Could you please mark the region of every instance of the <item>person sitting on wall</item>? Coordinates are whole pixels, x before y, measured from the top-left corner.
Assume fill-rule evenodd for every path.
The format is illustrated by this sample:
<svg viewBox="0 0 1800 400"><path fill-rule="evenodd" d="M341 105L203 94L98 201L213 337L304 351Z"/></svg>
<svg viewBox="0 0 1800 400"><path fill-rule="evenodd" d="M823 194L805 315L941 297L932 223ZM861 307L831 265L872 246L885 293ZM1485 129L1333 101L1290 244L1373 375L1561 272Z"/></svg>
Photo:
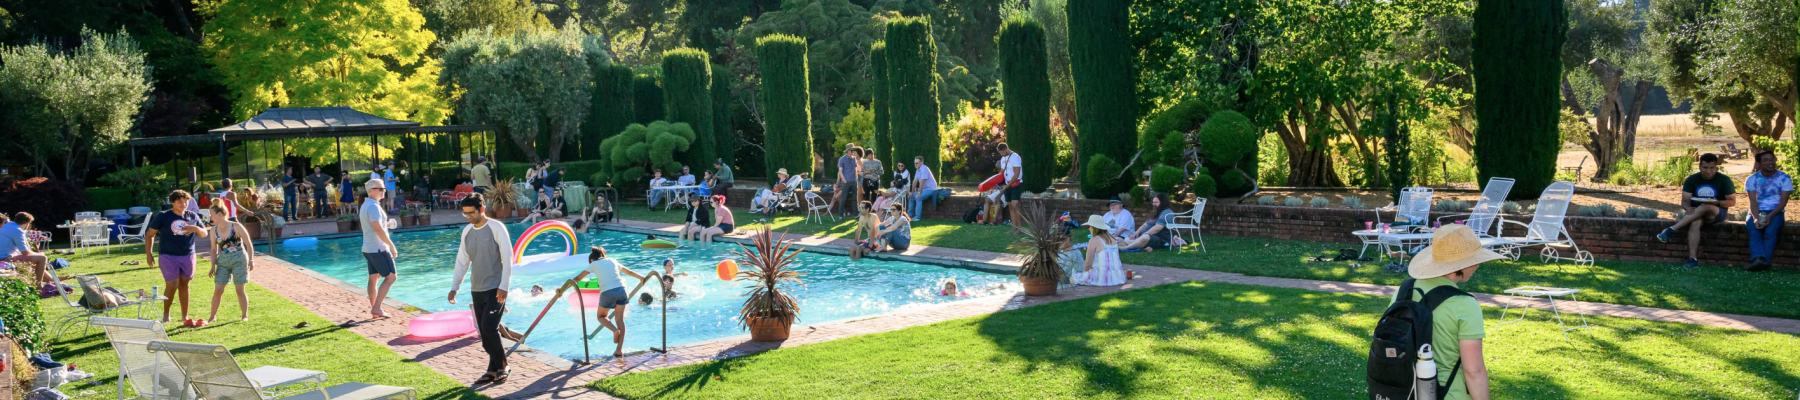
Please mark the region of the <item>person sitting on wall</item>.
<svg viewBox="0 0 1800 400"><path fill-rule="evenodd" d="M1726 220L1727 210L1735 204L1733 180L1728 176L1719 172L1720 157L1712 153L1702 154L1698 161L1699 172L1688 176L1683 183L1681 198L1686 215L1677 222L1655 236L1660 242L1669 243L1676 231L1684 228L1688 229L1688 260L1682 267L1693 268L1699 266L1698 257L1701 240L1701 227L1720 223Z"/></svg>
<svg viewBox="0 0 1800 400"><path fill-rule="evenodd" d="M1754 272L1768 270L1772 265L1771 259L1780 232L1785 224L1784 211L1794 187L1791 176L1779 170L1776 156L1772 151L1765 150L1755 154L1756 171L1746 177L1744 190L1754 209L1750 211L1747 226L1749 233L1751 260L1747 270Z"/></svg>

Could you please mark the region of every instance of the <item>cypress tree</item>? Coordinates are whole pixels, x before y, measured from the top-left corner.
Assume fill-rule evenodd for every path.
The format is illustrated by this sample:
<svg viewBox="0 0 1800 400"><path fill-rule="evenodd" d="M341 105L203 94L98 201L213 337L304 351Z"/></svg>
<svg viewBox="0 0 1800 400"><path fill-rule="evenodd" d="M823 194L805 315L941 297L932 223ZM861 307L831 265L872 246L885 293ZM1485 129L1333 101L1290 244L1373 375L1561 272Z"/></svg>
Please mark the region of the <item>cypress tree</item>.
<svg viewBox="0 0 1800 400"><path fill-rule="evenodd" d="M1476 86L1475 105L1478 123L1473 151L1481 185L1491 177L1512 178L1516 181L1508 197L1512 199L1534 198L1554 180L1556 158L1562 144L1558 130L1559 120L1560 52L1566 39L1567 15L1563 0L1480 1L1473 14L1472 75Z"/></svg>
<svg viewBox="0 0 1800 400"><path fill-rule="evenodd" d="M1131 161L1136 151L1135 130L1138 114L1135 86L1136 73L1133 67L1133 49L1128 29L1130 0L1069 0L1065 11L1070 17L1068 31L1072 73L1075 88L1079 154L1084 172L1095 155L1104 155L1122 165ZM1083 173L1082 191L1088 198L1104 198L1129 191L1134 184L1132 179L1114 179ZM1133 170L1144 169L1143 159L1128 167Z"/></svg>
<svg viewBox="0 0 1800 400"><path fill-rule="evenodd" d="M595 69L595 88L591 95L589 118L583 126L582 150L584 158L594 158L601 157L599 152L600 144L604 139L620 134L635 118L635 111L633 107L633 74L630 68L619 65L609 65Z"/></svg>
<svg viewBox="0 0 1800 400"><path fill-rule="evenodd" d="M889 21L885 35L885 60L888 66L889 134L893 139L892 158L906 160L922 155L926 167L941 175L940 160L941 143L939 133L939 94L936 71L937 53L930 20L922 17L908 17Z"/></svg>
<svg viewBox="0 0 1800 400"><path fill-rule="evenodd" d="M765 160L766 177L774 184L778 178L775 171L784 167L792 174L811 173L813 166L809 85L808 80L807 45L804 38L785 34L774 34L757 38L755 51L762 80L759 90L766 128L764 146L767 154Z"/></svg>
<svg viewBox="0 0 1800 400"><path fill-rule="evenodd" d="M1407 125L1399 121L1396 96L1390 93L1385 100L1385 112L1380 115L1381 130L1383 134L1386 145L1385 153L1387 178L1390 185L1390 193L1396 204L1401 203L1401 192L1403 188L1411 185L1412 161L1410 156L1411 144L1410 131Z"/></svg>
<svg viewBox="0 0 1800 400"><path fill-rule="evenodd" d="M718 158L724 159L728 166L736 168L735 159L735 154L738 144L736 137L732 132L731 101L730 89L731 85L729 70L722 65L714 65L713 69L711 93L713 104L713 118L715 146L714 150Z"/></svg>
<svg viewBox="0 0 1800 400"><path fill-rule="evenodd" d="M655 121L663 120L665 111L663 90L656 76L651 74L639 74L634 77L633 84L633 101L635 118L634 122L642 124L648 124Z"/></svg>
<svg viewBox="0 0 1800 400"><path fill-rule="evenodd" d="M716 141L713 137L714 112L711 85L713 80L709 55L704 51L691 48L681 48L665 52L662 59L662 72L665 88L666 121L688 123L696 137L688 151L684 152L678 159L697 170L709 169L716 156L715 149Z"/></svg>
<svg viewBox="0 0 1800 400"><path fill-rule="evenodd" d="M1049 87L1045 30L1040 22L1015 17L1002 24L998 37L997 54L1002 84L1006 122L1006 142L1011 150L1018 153L1023 161L1024 191L1039 192L1050 186L1055 168L1055 148L1049 131Z"/></svg>
<svg viewBox="0 0 1800 400"><path fill-rule="evenodd" d="M893 144L890 128L888 74L885 42L877 41L871 46L870 57L870 70L873 77L873 98L871 102L871 108L873 112L874 133L873 146L879 161L890 169L899 168L893 162L892 154Z"/></svg>

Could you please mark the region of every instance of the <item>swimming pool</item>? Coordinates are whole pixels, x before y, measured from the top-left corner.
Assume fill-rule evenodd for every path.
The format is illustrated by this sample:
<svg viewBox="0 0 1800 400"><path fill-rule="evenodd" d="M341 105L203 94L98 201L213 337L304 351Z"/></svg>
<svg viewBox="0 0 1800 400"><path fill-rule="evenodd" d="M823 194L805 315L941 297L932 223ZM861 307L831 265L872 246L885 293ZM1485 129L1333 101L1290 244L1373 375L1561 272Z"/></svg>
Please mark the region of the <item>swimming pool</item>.
<svg viewBox="0 0 1800 400"><path fill-rule="evenodd" d="M853 262L844 257L805 252L796 259L804 286L791 287L803 310L796 325L824 322L965 299L937 295L938 282L952 277L968 289L1017 282L1013 276L965 269L867 258ZM608 249L608 256L641 273L659 267L664 258L676 259L676 271L692 275L677 278L674 290L680 294L667 304L667 344L677 345L745 334L736 317L743 300L744 284L719 280L714 266L740 247L734 243L692 244L677 249L655 250L639 248L644 235L610 231L576 234L581 248L598 243ZM397 267L399 278L388 296L431 312L467 310L470 299L466 282L459 291L457 305L445 302L461 229L398 233L394 237L400 256ZM314 249L282 249L276 257L364 289L368 275L357 237L320 240ZM513 274L504 324L522 332L552 300L552 291L579 271L532 276ZM525 345L568 359L580 359L583 353L577 307L564 300L552 308ZM660 298L653 306L628 306L626 352L661 346L662 322L660 292L653 281L642 290ZM554 240L535 240L524 254L540 254L561 251L564 245ZM604 333L588 343L591 354L597 358L611 353L610 335ZM515 241L528 226L517 224L507 225ZM532 296L528 289L535 284L545 286L546 293ZM589 330L598 328L589 310L586 314ZM628 291L637 281L625 276Z"/></svg>

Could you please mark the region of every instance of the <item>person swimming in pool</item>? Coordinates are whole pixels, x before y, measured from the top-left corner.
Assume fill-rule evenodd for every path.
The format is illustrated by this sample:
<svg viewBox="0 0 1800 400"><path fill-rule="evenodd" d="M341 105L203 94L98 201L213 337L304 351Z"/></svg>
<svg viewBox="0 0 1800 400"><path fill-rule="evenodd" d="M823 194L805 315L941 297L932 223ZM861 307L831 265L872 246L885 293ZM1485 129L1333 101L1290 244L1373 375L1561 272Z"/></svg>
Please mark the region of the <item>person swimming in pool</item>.
<svg viewBox="0 0 1800 400"><path fill-rule="evenodd" d="M674 272L674 260L671 258L666 258L663 263L663 271L660 275L660 279L665 295L666 300L671 300L679 297L679 293L674 290L674 283L675 277L680 276L684 277L692 275L684 272Z"/></svg>
<svg viewBox="0 0 1800 400"><path fill-rule="evenodd" d="M638 304L647 307L653 304L655 300L654 296L649 293L641 293L638 299Z"/></svg>

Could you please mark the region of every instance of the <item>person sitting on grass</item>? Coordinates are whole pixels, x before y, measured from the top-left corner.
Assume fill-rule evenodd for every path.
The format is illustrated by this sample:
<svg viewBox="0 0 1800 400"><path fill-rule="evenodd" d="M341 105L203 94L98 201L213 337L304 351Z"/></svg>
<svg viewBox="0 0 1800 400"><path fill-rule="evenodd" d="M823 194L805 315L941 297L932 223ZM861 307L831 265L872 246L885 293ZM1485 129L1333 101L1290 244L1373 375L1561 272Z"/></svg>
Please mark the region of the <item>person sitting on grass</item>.
<svg viewBox="0 0 1800 400"><path fill-rule="evenodd" d="M1747 270L1754 272L1768 270L1772 265L1771 259L1780 232L1785 224L1784 211L1794 187L1791 176L1779 170L1775 153L1765 150L1755 154L1755 164L1757 171L1746 177L1744 189L1754 208L1749 214L1747 225L1749 231L1750 251L1752 258Z"/></svg>
<svg viewBox="0 0 1800 400"><path fill-rule="evenodd" d="M210 207L213 222L211 235L212 263L208 276L213 278L215 285L209 316L206 321L216 321L218 311L223 295L228 284L235 286L236 299L240 307L240 321L248 321L248 300L245 290L249 272L255 269L255 253L254 246L245 246L246 239L252 236L245 226L238 222L228 220L225 205L221 203L212 203Z"/></svg>
<svg viewBox="0 0 1800 400"><path fill-rule="evenodd" d="M28 213L20 212L15 214L15 218L9 218L4 213L0 213L0 261L32 266L38 286L52 281L48 271L48 256L31 248L26 232L33 221L33 217Z"/></svg>
<svg viewBox="0 0 1800 400"><path fill-rule="evenodd" d="M1103 216L1091 215L1083 226L1089 229L1090 236L1082 269L1073 275L1072 280L1074 284L1092 286L1113 286L1125 284L1126 278L1122 263L1119 258L1119 248L1117 239L1108 232L1111 228Z"/></svg>
<svg viewBox="0 0 1800 400"><path fill-rule="evenodd" d="M701 242L709 244L713 242L713 237L731 234L735 227L735 218L733 212L725 205L726 196L722 195L713 195L714 225L701 231Z"/></svg>
<svg viewBox="0 0 1800 400"><path fill-rule="evenodd" d="M1147 221L1125 239L1120 249L1126 250L1142 249L1147 252L1155 249L1168 248L1172 240L1172 232L1167 229L1167 225L1172 224L1175 213L1170 208L1170 204L1167 195L1159 193L1151 198L1152 208L1150 215L1157 216Z"/></svg>
<svg viewBox="0 0 1800 400"><path fill-rule="evenodd" d="M620 273L639 279L638 289L652 277L660 275L653 271L648 276L639 274L621 265L616 261L607 257L604 249L599 246L593 246L589 256L590 264L573 279L577 282L581 282L590 274L594 275L598 282L598 287L601 291L596 309L595 317L604 328L613 332L613 341L616 345L613 358L623 358L622 348L626 333L625 318L626 309L632 296L625 291Z"/></svg>
<svg viewBox="0 0 1800 400"><path fill-rule="evenodd" d="M1656 235L1657 240L1666 243L1670 242L1674 233L1681 229L1687 228L1688 260L1682 267L1693 268L1699 266L1698 256L1700 248L1702 227L1720 223L1726 220L1727 210L1735 204L1733 181L1730 177L1719 172L1720 159L1716 154L1707 153L1698 158L1699 172L1687 177L1683 184L1681 198L1686 215L1674 224Z"/></svg>
<svg viewBox="0 0 1800 400"><path fill-rule="evenodd" d="M1440 385L1449 384L1437 394L1446 399L1485 400L1489 398L1489 372L1483 359L1483 339L1485 335L1483 313L1475 298L1465 295L1456 295L1444 300L1431 311L1432 332L1431 345L1437 370L1436 375ZM1483 248L1474 231L1464 225L1451 224L1435 231L1431 245L1418 253L1409 264L1408 273L1414 281L1411 299L1421 301L1434 289L1447 286L1455 288L1469 281L1482 263L1501 259L1502 255ZM1404 294L1396 292L1390 304Z"/></svg>

